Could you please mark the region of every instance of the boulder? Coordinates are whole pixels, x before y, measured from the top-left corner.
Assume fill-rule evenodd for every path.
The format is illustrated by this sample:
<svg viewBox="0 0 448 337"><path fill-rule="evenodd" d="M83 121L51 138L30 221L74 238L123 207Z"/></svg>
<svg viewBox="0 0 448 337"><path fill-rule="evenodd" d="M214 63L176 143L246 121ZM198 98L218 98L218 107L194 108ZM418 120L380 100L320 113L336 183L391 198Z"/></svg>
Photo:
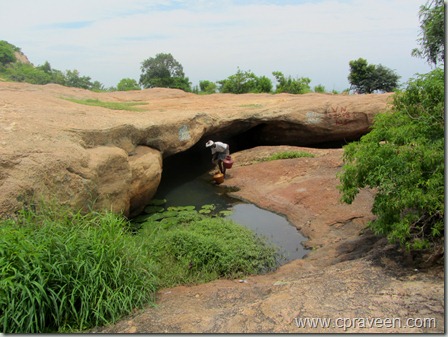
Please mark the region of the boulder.
<svg viewBox="0 0 448 337"><path fill-rule="evenodd" d="M0 217L9 216L34 199L51 199L78 209L107 209L129 215L138 213L155 193L161 178L163 158L188 150L198 143L208 139L229 138L243 134L256 143L307 146L328 142L357 139L368 131L376 114L385 110L392 94L356 95L307 94L303 95L277 94L249 94L239 95L227 94L197 95L179 90L158 88L134 91L97 93L77 88L70 88L52 84L42 86L23 83L0 82L0 186L2 190L0 197ZM119 110L76 103L68 99L110 102L130 102L139 103L137 111Z"/></svg>

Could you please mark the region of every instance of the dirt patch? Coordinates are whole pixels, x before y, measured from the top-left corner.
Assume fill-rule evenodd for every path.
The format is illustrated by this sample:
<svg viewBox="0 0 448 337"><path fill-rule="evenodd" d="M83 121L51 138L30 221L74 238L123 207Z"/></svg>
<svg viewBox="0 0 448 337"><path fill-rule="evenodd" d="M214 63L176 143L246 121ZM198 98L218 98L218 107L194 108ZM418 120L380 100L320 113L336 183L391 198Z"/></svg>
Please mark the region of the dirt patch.
<svg viewBox="0 0 448 337"><path fill-rule="evenodd" d="M363 333L444 332L444 266L433 266L427 269L421 269L415 266L411 257L371 233L365 226L373 217L370 211L374 194L369 190L362 191L352 205L341 204L337 188L338 182L336 175L342 164L342 149L323 150L292 147L259 147L234 154L235 163L224 184L239 190L234 195L262 207L285 215L309 239L306 243L312 250L305 259L292 261L270 274L248 277L243 280L219 280L202 285L184 286L160 290L157 295L157 306L141 310L113 325L95 329L91 332L122 333L298 333L354 332ZM315 154L315 158L301 158L257 163L258 158L280 150L297 149ZM313 328L305 319L320 319Z"/></svg>

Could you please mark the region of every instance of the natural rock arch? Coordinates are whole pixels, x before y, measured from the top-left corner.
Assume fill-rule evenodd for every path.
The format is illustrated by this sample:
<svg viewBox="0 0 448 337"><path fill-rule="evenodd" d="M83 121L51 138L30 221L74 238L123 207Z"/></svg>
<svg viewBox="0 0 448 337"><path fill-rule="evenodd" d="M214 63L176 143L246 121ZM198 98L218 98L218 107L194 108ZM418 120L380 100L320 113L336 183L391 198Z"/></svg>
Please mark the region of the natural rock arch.
<svg viewBox="0 0 448 337"><path fill-rule="evenodd" d="M368 131L376 114L385 111L390 94L374 95L341 95L319 94L292 95L248 94L243 95L219 94L202 96L171 89L151 89L127 92L96 93L80 89L51 85L39 86L21 83L11 83L1 82L0 87L0 105L3 109L0 124L0 184L2 191L0 198L0 217L11 215L34 197L47 199L54 198L60 203L83 209L107 209L127 215L136 214L156 192L163 168L163 159L202 144L207 138L250 138L255 143L272 144L311 145L357 139ZM118 111L74 103L63 98L68 97L109 101L137 101L143 103L141 111Z"/></svg>

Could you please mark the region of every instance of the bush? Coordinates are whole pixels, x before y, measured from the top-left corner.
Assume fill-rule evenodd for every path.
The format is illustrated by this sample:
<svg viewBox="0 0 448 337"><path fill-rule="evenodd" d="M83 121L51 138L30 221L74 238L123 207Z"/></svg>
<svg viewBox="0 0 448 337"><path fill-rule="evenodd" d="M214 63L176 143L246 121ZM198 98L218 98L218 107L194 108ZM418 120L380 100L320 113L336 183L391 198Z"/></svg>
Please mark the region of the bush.
<svg viewBox="0 0 448 337"><path fill-rule="evenodd" d="M37 213L30 211L22 212L17 221L3 221L0 226L0 333L27 333L75 331L112 322L136 308L152 302L155 289L155 278L151 272L153 265L131 236L124 231L128 223L122 218L111 213L92 213L83 215L60 210L56 212Z"/></svg>
<svg viewBox="0 0 448 337"><path fill-rule="evenodd" d="M129 78L124 78L120 80L120 81L117 85L117 90L120 91L141 90L139 89L141 89L136 80Z"/></svg>
<svg viewBox="0 0 448 337"><path fill-rule="evenodd" d="M5 41L1 40L0 43L0 67L16 61L15 52L17 48L14 46Z"/></svg>
<svg viewBox="0 0 448 337"><path fill-rule="evenodd" d="M204 80L199 82L199 86L202 93L211 94L216 93L217 87L216 83L206 80Z"/></svg>
<svg viewBox="0 0 448 337"><path fill-rule="evenodd" d="M309 85L311 81L309 78L303 77L295 79L290 76L286 77L280 71L276 71L272 73L275 77L278 83L276 89L276 93L304 94L312 91Z"/></svg>
<svg viewBox="0 0 448 337"><path fill-rule="evenodd" d="M159 273L161 285L167 287L182 284L187 284L211 281L220 277L235 278L250 274L258 274L273 270L277 267L277 253L275 249L260 238L252 231L233 222L219 217L208 216L201 214L206 212L177 208L169 208L166 212L156 212L142 224L141 236L145 241L145 245L151 246L157 264L163 268L163 272Z"/></svg>
<svg viewBox="0 0 448 337"><path fill-rule="evenodd" d="M270 79L264 76L258 77L251 71L241 71L238 67L237 73L228 77L229 78L216 82L220 85L219 90L222 93L244 94L245 93L267 93L271 92L272 88L272 83Z"/></svg>
<svg viewBox="0 0 448 337"><path fill-rule="evenodd" d="M5 68L5 74L8 79L12 81L21 82L25 82L33 84L46 84L51 82L51 76L41 69L37 68L30 64L19 63L15 63L10 65Z"/></svg>
<svg viewBox="0 0 448 337"><path fill-rule="evenodd" d="M376 194L372 211L378 218L369 225L375 233L387 236L390 241L399 243L408 249L440 248L443 242L444 227L444 74L440 68L409 82L406 91L394 95L393 108L391 112L377 115L371 132L355 142L344 147L344 164L340 177L343 202L351 203L362 187L376 188Z"/></svg>

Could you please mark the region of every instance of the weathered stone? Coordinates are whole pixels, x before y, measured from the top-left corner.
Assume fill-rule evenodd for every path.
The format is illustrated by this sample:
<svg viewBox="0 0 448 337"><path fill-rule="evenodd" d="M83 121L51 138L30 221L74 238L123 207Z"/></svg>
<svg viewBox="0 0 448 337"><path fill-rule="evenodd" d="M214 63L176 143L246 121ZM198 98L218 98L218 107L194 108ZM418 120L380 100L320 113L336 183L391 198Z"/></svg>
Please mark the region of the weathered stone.
<svg viewBox="0 0 448 337"><path fill-rule="evenodd" d="M77 208L109 209L129 215L138 212L157 190L162 168L161 158L184 151L209 138L228 138L244 133L256 143L302 145L310 145L324 142L355 139L368 131L374 115L384 110L391 94L373 95L341 95L319 94L293 95L250 94L240 95L225 94L197 95L173 89L151 89L127 92L97 93L76 88L69 88L53 84L41 86L22 83L12 83L0 82L0 186L2 190L0 197L0 216L7 216L17 210L33 196L46 199L53 198L59 202ZM140 102L142 111L132 111L114 110L71 102L65 98L90 99L115 102Z"/></svg>

